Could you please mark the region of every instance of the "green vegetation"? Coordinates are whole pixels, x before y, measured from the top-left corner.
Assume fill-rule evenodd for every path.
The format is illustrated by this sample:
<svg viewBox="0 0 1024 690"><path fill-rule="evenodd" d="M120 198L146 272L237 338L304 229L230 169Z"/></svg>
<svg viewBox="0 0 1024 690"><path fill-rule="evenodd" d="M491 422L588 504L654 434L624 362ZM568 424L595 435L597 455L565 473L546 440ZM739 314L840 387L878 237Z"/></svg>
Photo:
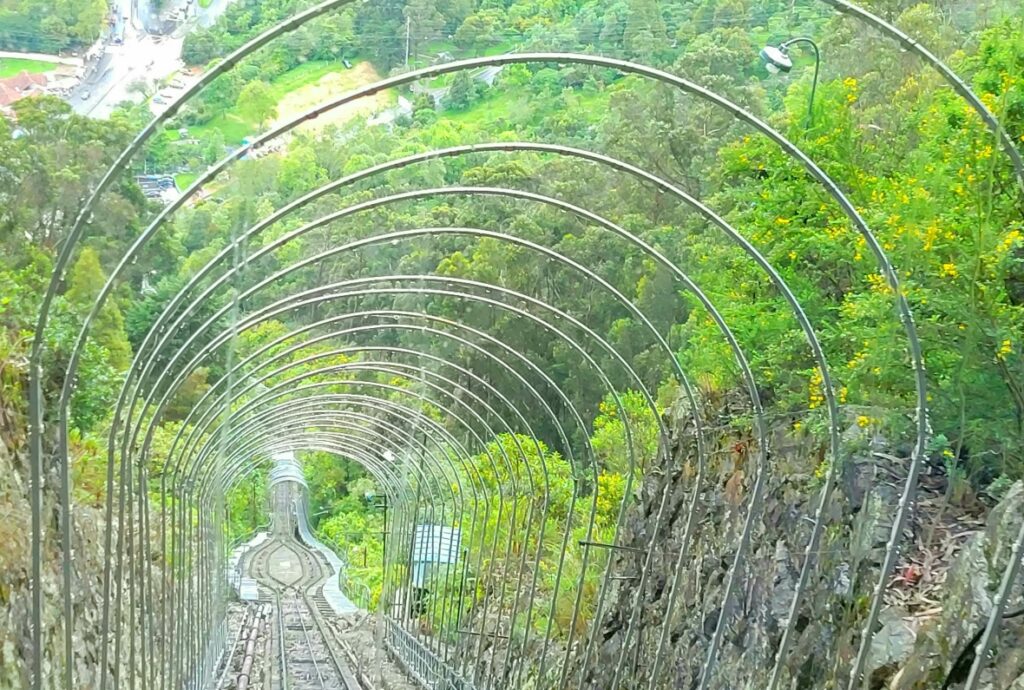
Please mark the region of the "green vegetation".
<svg viewBox="0 0 1024 690"><path fill-rule="evenodd" d="M270 82L270 91L278 102L289 94L311 84L315 83L328 74L340 72L344 69L340 62L327 60L317 60L303 63L291 69Z"/></svg>
<svg viewBox="0 0 1024 690"><path fill-rule="evenodd" d="M108 10L106 0L70 0L55 3L48 0L0 0L0 48L34 52L54 53L71 47L88 45L99 37Z"/></svg>
<svg viewBox="0 0 1024 690"><path fill-rule="evenodd" d="M51 71L57 67L57 63L35 60L12 58L0 58L0 78L4 78L14 76L23 72L34 73L43 73Z"/></svg>
<svg viewBox="0 0 1024 690"><path fill-rule="evenodd" d="M219 79L146 150L145 169L174 172L181 186L274 117L283 97L326 77L343 57L364 56L383 75L404 60L404 22L413 23L412 62L515 48L584 51L645 62L706 85L772 124L834 177L866 219L902 280L925 349L933 436L929 460L977 491L1024 475L1024 223L1013 171L979 118L930 71L810 0L477 2L380 0L349 7L288 36ZM224 382L229 366L268 346L290 369L265 382L269 387L319 366L371 359L333 351L356 342L431 350L514 395L542 446L502 428L473 447L466 469L487 493L522 485L544 462L552 478L547 509L559 518L543 525L453 510L439 519L476 535L467 545L472 590L459 594L467 611L517 564L479 550L496 539L542 553L535 617L512 620L515 633L552 627L564 638L575 631L571 614L576 592L558 589L552 564L564 553L567 577L584 581L583 616L590 616L603 556L582 559L583 512L569 512L570 497L595 498L596 540L611 541L619 509L636 494L625 489L659 447L654 419L678 388L672 369L677 361L701 398L726 412L712 422L715 432L751 438L750 404L734 356L707 310L682 283L631 243L590 222L531 201L451 194L395 204L333 222L260 255L197 307L169 337L176 348L239 293L294 262L390 230L444 226L483 229L529 239L588 267L620 292L644 318L583 277L518 244L459 235L378 244L332 255L243 300L246 314L296 293L352 277L431 274L494 284L545 300L582 319L631 365L629 372L604 350L590 353L619 391L664 390L660 408L629 392L620 409L578 351L507 312L474 308L452 297L378 295L374 306L421 311L459 321L527 354L573 402L575 411L551 397L564 439L551 418L481 351L430 340L423 332L390 330L288 352L278 338L293 328L343 313L353 302L283 312L242 333L194 371L157 361L187 379L158 423L162 444L207 389ZM98 500L105 468L104 433L126 363L170 300L234 236L318 186L381 162L457 144L508 141L556 143L599 152L648 169L716 211L777 268L822 338L845 425L877 432L902 454L913 440L914 391L903 330L893 311L894 295L865 241L832 197L776 145L705 102L611 70L552 64L506 66L491 87L463 74L434 81L450 90L437 109L429 97L407 93L414 111L387 127L368 127L357 119L315 133L296 131L282 153L239 163L218 179L217 198L179 210L122 275L84 354L72 412L76 489ZM424 163L335 191L246 241L246 257L302 225L343 206L407 189L450 185L515 188L564 200L607 217L683 268L721 312L749 359L773 431L810 449L797 477L808 480L824 466L827 421L820 373L793 313L765 273L718 230L675 198L610 169L546 153L476 152ZM5 398L20 400L34 315L53 260L87 192L145 118L139 108L100 123L79 118L51 98L17 103L18 122L31 136L12 139L10 123L0 121L0 242L0 380ZM1024 45L1019 6L928 5L888 0L873 4L956 65L1018 142L1024 135ZM127 181L106 193L62 290L47 341L48 372L65 362L91 296L156 211ZM383 517L364 500L368 477L352 463L320 452L306 454L319 533L348 555L351 581L380 596ZM188 36L185 56L195 64L209 63L295 10L300 2L234 3L216 26ZM769 78L755 56L762 43L805 33L819 40L826 55L811 127L804 127L811 72L804 56L787 79ZM342 373L311 378L329 393L358 391L408 403L418 381L397 373ZM230 494L233 539L260 520L249 483ZM506 453L513 469L492 467L488 451ZM522 492L514 499L527 515L538 495ZM415 402L431 419L445 419L439 406ZM166 458L154 451L151 476L157 477ZM435 598L422 618L437 628ZM421 486L423 495L460 489ZM747 462L743 442L730 462ZM227 331L223 313L211 331ZM596 465L585 462L588 439ZM514 607L511 589L499 604ZM248 361L239 379L258 369ZM208 276L190 296L213 284Z"/></svg>
<svg viewBox="0 0 1024 690"><path fill-rule="evenodd" d="M178 189L183 191L189 187L198 177L198 173L181 173L174 176L175 183Z"/></svg>

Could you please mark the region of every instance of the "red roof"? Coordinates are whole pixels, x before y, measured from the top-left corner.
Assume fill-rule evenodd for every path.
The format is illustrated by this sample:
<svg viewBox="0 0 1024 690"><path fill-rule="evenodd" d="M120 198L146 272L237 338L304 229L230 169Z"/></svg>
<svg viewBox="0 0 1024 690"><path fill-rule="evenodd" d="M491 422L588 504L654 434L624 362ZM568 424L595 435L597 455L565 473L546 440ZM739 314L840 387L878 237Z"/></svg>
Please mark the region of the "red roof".
<svg viewBox="0 0 1024 690"><path fill-rule="evenodd" d="M43 74L31 74L27 72L23 72L17 75L4 79L0 79L0 106L7 106L36 91L47 84L48 78Z"/></svg>

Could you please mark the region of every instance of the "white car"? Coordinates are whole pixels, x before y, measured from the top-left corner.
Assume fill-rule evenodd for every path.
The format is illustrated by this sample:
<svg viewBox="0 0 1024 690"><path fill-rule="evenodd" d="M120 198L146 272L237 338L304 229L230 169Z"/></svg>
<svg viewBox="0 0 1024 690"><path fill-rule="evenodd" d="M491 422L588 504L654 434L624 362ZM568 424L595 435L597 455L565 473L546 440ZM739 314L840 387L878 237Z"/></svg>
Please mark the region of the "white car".
<svg viewBox="0 0 1024 690"><path fill-rule="evenodd" d="M84 101L89 99L91 95L91 91L84 91L80 93L80 99Z"/></svg>

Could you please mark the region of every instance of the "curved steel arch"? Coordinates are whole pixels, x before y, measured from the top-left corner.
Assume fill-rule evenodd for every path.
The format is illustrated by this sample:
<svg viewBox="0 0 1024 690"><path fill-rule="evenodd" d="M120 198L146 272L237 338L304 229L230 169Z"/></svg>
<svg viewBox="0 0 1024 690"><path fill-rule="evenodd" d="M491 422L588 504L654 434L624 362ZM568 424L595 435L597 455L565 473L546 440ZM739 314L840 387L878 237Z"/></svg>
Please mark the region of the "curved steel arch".
<svg viewBox="0 0 1024 690"><path fill-rule="evenodd" d="M838 405L828 363L812 325L789 286L763 255L726 221L708 207L685 192L641 169L603 155L563 146L514 142L508 143L473 145L431 151L380 164L327 184L289 204L248 230L209 262L177 295L160 320L184 297L190 287L203 277L239 243L308 203L343 186L376 174L437 157L494 150L501 151L533 150L569 155L604 164L637 177L675 195L721 230L763 269L789 304L807 339L822 376L822 387L831 421L829 428L832 458L816 514L815 525L805 550L805 558L786 628L776 656L774 676L780 672L797 619L796 615L814 562L814 555L824 527L824 509L834 483L839 457ZM255 260L314 228L358 211L371 209L383 204L439 194L487 194L538 201L575 214L632 242L683 281L713 315L729 341L730 348L739 356L741 369L748 375L750 370L719 313L701 291L679 268L637 237L597 215L569 203L534 193L493 187L447 187L406 192L357 204L291 231L260 250L248 260ZM193 304L207 297L235 271L222 274ZM652 676L656 676L667 639L667 628L662 634ZM191 308L186 308L169 330L180 324ZM674 594L670 593L669 602L675 602ZM673 593L678 581L674 578L672 587ZM686 552L680 552L680 563ZM748 390L753 382L748 380Z"/></svg>
<svg viewBox="0 0 1024 690"><path fill-rule="evenodd" d="M981 663L981 653L978 658L972 671L972 681L976 680L975 678L976 674ZM38 427L35 425L33 425L33 435L34 433L33 449L37 448L36 441L39 440L37 432ZM869 641L869 637L866 635L862 637L862 642L861 651L863 651L864 647ZM39 395L37 390L34 387L32 390L33 394L36 398L37 402L41 404L41 398ZM857 679L858 672L855 672L851 678L851 684L855 683ZM906 501L901 499L901 515L903 510L906 506ZM923 417L922 413L924 408L919 407L919 420ZM33 376L36 376L37 372L36 366L32 369ZM846 3L841 3L829 2L829 0L824 0L827 2L834 5L841 4L848 4ZM993 616L990 620L996 620L998 616L993 611ZM1014 161L1017 165L1019 173L1019 157ZM327 4L338 5L343 3L329 3ZM988 638L988 634L992 630L988 630L985 637ZM891 553L892 549L891 548L887 550L887 553ZM877 614L877 611L872 611L872 615ZM886 573L885 569L882 574L883 578ZM38 406L37 404L33 404L34 408ZM862 653L858 657L858 661L862 655ZM38 623L35 629L39 628ZM39 486L38 481L35 486ZM893 543L891 540L890 547ZM999 602L1001 605L1001 597ZM98 190L96 194L98 197ZM906 493L905 491L904 496L905 498ZM271 30L271 34L272 32L275 30ZM895 525L894 527L894 533L895 531ZM37 651L39 648L37 645ZM899 294L897 289L897 294ZM33 358L35 361L35 356ZM41 448L41 441L40 446ZM38 587L37 590L38 593Z"/></svg>
<svg viewBox="0 0 1024 690"><path fill-rule="evenodd" d="M395 373L399 371L396 367L375 366L371 367L371 363L353 362L352 363L328 366L312 372L307 372L281 383L270 389L283 388L300 380L324 373L362 369L387 373ZM497 436L490 427L473 408L457 397L451 396L452 400L460 405L483 425L488 438ZM516 475L511 460L500 443L496 449L508 467L514 496L517 492L516 485ZM344 381L343 383L353 383L398 392L411 393L405 389L389 384L372 381ZM301 387L307 389L335 385L335 382L318 382ZM486 445L476 431L470 428L470 433L490 456ZM421 384L428 386L441 393L447 393L445 389L431 382L421 381ZM516 506L513 500L511 511L510 524L514 524L516 517ZM504 500L499 501L497 521L501 523ZM510 533L508 542L505 548L507 561L512 544ZM517 439L513 434L513 440L522 457L524 452ZM496 541L492 546L491 559L495 558L498 546ZM481 627L486 622L487 600L485 597L484 618L481 622ZM499 494L504 495L503 486L498 484Z"/></svg>
<svg viewBox="0 0 1024 690"><path fill-rule="evenodd" d="M520 309L512 308L488 298L483 298L461 292L461 296L481 300L493 305L512 310L521 316L528 318L554 332L560 333L559 337L579 352L586 360L590 362L592 367L603 377L601 367L591 360L589 354L580 349L574 339L570 338L557 329L553 329L551 325L539 319L533 315ZM602 343L605 350L621 361L621 357L606 343L599 337L575 319L564 314L559 313L562 318L566 318L577 327L585 330L591 338L595 338ZM395 279L386 277L382 279L376 277L369 279L361 279L354 281L345 281L357 285L372 282L384 282ZM449 283L456 282L470 285L473 281L466 281L459 279L443 279L432 277L428 277L434 282ZM339 284L321 287L306 293L318 293L337 288ZM377 292L383 292L400 293L408 290L392 289L381 289ZM494 290L494 286L476 283L478 287ZM437 294L450 295L454 293L449 291L433 291ZM592 516L596 505L592 500L591 511ZM633 377L642 387L642 381L641 383L634 373ZM526 298L526 296L515 293L521 299ZM622 365L629 369L628 365L623 360ZM621 407L621 403L616 398L616 404ZM606 381L605 385L611 387L610 382ZM417 289L416 292L423 292L423 290ZM423 277L416 279L422 281ZM536 303L542 306L543 303ZM294 297L287 299L294 299Z"/></svg>

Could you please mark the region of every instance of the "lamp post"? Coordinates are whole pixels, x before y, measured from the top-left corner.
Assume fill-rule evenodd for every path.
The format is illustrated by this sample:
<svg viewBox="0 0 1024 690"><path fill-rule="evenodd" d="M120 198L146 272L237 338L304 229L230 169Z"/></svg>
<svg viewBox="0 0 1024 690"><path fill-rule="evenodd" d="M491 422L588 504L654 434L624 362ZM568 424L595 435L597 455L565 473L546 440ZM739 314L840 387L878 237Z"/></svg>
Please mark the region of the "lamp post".
<svg viewBox="0 0 1024 690"><path fill-rule="evenodd" d="M796 37L786 40L777 46L769 45L764 47L760 52L760 56L769 72L773 74L790 72L793 66L793 62L789 55L789 47L798 43L804 43L810 46L813 50L815 58L815 66L809 103L808 112L807 129L813 124L813 108L820 67L820 53L817 44L811 39L807 37Z"/></svg>

